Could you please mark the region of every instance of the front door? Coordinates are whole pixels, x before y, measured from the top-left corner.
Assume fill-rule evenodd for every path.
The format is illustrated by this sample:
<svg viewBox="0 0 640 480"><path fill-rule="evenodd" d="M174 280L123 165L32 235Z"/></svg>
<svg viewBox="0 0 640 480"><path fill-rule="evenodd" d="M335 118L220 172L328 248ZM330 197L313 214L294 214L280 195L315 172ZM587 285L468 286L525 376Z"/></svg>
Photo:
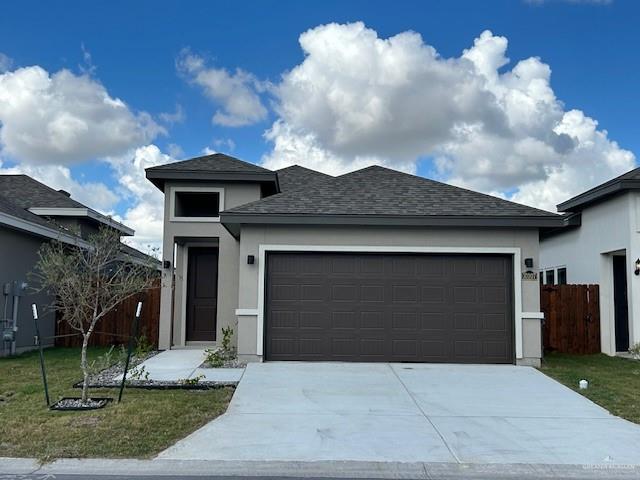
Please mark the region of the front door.
<svg viewBox="0 0 640 480"><path fill-rule="evenodd" d="M186 321L186 341L216 341L217 290L218 264L218 247L190 247L188 252L187 296Z"/></svg>
<svg viewBox="0 0 640 480"><path fill-rule="evenodd" d="M627 299L626 257L627 256L613 256L613 277L614 299L615 335L616 352L623 352L628 350L629 346L628 306Z"/></svg>

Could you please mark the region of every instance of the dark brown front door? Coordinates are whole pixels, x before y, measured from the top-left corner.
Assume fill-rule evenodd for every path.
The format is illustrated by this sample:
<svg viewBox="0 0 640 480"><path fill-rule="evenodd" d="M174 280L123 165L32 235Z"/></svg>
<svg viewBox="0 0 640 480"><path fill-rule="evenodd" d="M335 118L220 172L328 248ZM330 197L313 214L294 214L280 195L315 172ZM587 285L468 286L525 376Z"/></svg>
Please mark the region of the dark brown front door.
<svg viewBox="0 0 640 480"><path fill-rule="evenodd" d="M469 363L514 363L512 271L512 257L497 255L387 254L335 253L273 253L268 255L265 354L268 360L360 361L391 361Z"/></svg>
<svg viewBox="0 0 640 480"><path fill-rule="evenodd" d="M615 328L615 343L617 352L626 352L629 348L629 327L628 314L626 264L626 256L613 256L613 263L614 314Z"/></svg>
<svg viewBox="0 0 640 480"><path fill-rule="evenodd" d="M190 247L188 251L187 310L186 341L215 341L216 335L217 293L218 261L218 247Z"/></svg>

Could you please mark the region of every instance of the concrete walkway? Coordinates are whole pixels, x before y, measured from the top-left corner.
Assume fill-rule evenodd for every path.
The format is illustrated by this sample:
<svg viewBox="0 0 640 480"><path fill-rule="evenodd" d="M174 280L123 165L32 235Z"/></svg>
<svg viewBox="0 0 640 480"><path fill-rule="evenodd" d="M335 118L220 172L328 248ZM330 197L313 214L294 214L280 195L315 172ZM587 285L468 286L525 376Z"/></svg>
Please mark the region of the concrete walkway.
<svg viewBox="0 0 640 480"><path fill-rule="evenodd" d="M532 368L508 366L401 364L279 363L249 364L226 413L160 454L159 459L235 461L292 461L437 462L464 464L566 464L622 466L640 464L640 427L611 415L605 410Z"/></svg>
<svg viewBox="0 0 640 480"><path fill-rule="evenodd" d="M142 367L149 375L148 379L156 381L177 381L187 379L192 379L202 375L202 381L221 382L237 382L241 379L244 372L244 368L199 368L205 359L205 353L204 349L177 349L175 350L166 350L150 358L134 369L134 372Z"/></svg>

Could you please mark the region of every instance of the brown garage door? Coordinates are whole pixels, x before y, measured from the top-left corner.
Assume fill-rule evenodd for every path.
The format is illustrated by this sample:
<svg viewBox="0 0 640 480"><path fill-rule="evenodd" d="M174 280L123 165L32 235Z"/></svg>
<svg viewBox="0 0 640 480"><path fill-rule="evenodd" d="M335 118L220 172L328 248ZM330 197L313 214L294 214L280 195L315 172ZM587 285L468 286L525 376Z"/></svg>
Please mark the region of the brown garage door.
<svg viewBox="0 0 640 480"><path fill-rule="evenodd" d="M512 261L510 256L489 255L383 254L321 253L270 253L267 258L265 354L267 360L344 361L397 361L475 363L513 363Z"/></svg>

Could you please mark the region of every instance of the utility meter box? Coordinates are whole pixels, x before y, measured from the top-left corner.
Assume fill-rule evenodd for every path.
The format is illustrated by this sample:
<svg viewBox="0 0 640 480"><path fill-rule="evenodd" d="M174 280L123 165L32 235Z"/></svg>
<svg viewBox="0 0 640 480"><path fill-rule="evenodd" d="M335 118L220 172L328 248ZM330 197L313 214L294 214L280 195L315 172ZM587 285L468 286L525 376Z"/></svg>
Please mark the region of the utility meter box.
<svg viewBox="0 0 640 480"><path fill-rule="evenodd" d="M11 342L15 341L15 332L13 328L11 327L5 327L2 331L2 338L4 342Z"/></svg>

